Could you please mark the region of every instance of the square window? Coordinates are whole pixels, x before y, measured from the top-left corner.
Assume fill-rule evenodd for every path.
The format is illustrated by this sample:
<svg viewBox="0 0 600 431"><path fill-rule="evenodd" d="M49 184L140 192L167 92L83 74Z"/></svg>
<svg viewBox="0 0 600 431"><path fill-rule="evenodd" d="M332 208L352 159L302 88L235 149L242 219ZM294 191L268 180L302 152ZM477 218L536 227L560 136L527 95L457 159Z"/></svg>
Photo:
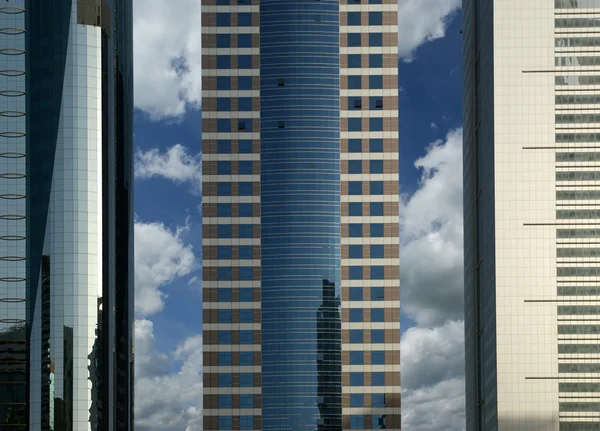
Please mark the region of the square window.
<svg viewBox="0 0 600 431"><path fill-rule="evenodd" d="M348 77L348 89L361 89L362 85L362 77L359 75L351 75L349 76Z"/></svg>
<svg viewBox="0 0 600 431"><path fill-rule="evenodd" d="M217 34L217 40L216 38L217 48L230 48L231 44L230 43L230 35L228 34Z"/></svg>
<svg viewBox="0 0 600 431"><path fill-rule="evenodd" d="M363 227L361 223L353 223L349 224L349 236L355 238L364 236L363 235L363 231L362 227Z"/></svg>
<svg viewBox="0 0 600 431"><path fill-rule="evenodd" d="M347 15L347 25L350 26L360 26L361 24L361 13L359 12L348 12Z"/></svg>
<svg viewBox="0 0 600 431"><path fill-rule="evenodd" d="M384 203L382 202L371 202L370 205L370 216L373 217L379 217L384 216Z"/></svg>
<svg viewBox="0 0 600 431"><path fill-rule="evenodd" d="M253 387L254 385L254 374L252 373L240 373L240 387Z"/></svg>
<svg viewBox="0 0 600 431"><path fill-rule="evenodd" d="M372 386L385 386L385 373L383 372L373 372L371 376L372 378Z"/></svg>
<svg viewBox="0 0 600 431"><path fill-rule="evenodd" d="M250 55L238 55L238 68L241 69L252 69L252 56Z"/></svg>
<svg viewBox="0 0 600 431"><path fill-rule="evenodd" d="M383 181L371 181L369 185L370 187L370 195L383 195L384 193L384 185Z"/></svg>
<svg viewBox="0 0 600 431"><path fill-rule="evenodd" d="M373 280L383 280L385 279L385 275L384 266L371 266L370 275L370 279Z"/></svg>
<svg viewBox="0 0 600 431"><path fill-rule="evenodd" d="M240 416L240 430L244 431L249 430L253 430L254 428L254 417L252 416Z"/></svg>
<svg viewBox="0 0 600 431"><path fill-rule="evenodd" d="M362 301L363 299L363 288L361 287L350 287L349 289L349 293L350 301Z"/></svg>
<svg viewBox="0 0 600 431"><path fill-rule="evenodd" d="M254 394L240 394L240 408L254 408Z"/></svg>
<svg viewBox="0 0 600 431"><path fill-rule="evenodd" d="M381 414L377 414L372 416L372 429L376 430L381 429L386 429L386 416Z"/></svg>
<svg viewBox="0 0 600 431"><path fill-rule="evenodd" d="M383 45L382 37L382 33L369 33L369 46L372 47L382 47Z"/></svg>
<svg viewBox="0 0 600 431"><path fill-rule="evenodd" d="M369 130L372 131L383 131L383 118L379 117L370 117L369 120Z"/></svg>
<svg viewBox="0 0 600 431"><path fill-rule="evenodd" d="M372 308L371 311L371 322L384 322L384 309L382 308Z"/></svg>
<svg viewBox="0 0 600 431"><path fill-rule="evenodd" d="M243 132L252 132L252 123L251 119L239 119L238 122L238 131Z"/></svg>
<svg viewBox="0 0 600 431"><path fill-rule="evenodd" d="M242 97L238 98L238 111L252 111L252 98L250 97Z"/></svg>
<svg viewBox="0 0 600 431"><path fill-rule="evenodd" d="M363 322L363 309L359 308L352 308L349 310L350 322ZM228 322L223 322L226 323L230 323Z"/></svg>
<svg viewBox="0 0 600 431"><path fill-rule="evenodd" d="M351 394L350 397L350 407L358 407L356 408L364 407L364 394Z"/></svg>
<svg viewBox="0 0 600 431"><path fill-rule="evenodd" d="M217 132L222 133L227 133L231 131L231 120L227 118L223 119L217 119Z"/></svg>
<svg viewBox="0 0 600 431"><path fill-rule="evenodd" d="M221 239L228 239L232 238L232 228L230 224L218 224L217 227L217 237Z"/></svg>
<svg viewBox="0 0 600 431"><path fill-rule="evenodd" d="M217 13L216 16L216 23L217 27L226 27L230 26L230 14L228 13Z"/></svg>
<svg viewBox="0 0 600 431"><path fill-rule="evenodd" d="M361 68L362 64L361 60L362 60L361 54L348 54L347 59L348 57L348 68Z"/></svg>
<svg viewBox="0 0 600 431"><path fill-rule="evenodd" d="M230 182L221 182L217 183L217 196L231 196L232 187Z"/></svg>
<svg viewBox="0 0 600 431"><path fill-rule="evenodd" d="M252 281L253 279L253 267L251 266L240 266L239 269L239 280L242 281Z"/></svg>
<svg viewBox="0 0 600 431"><path fill-rule="evenodd" d="M237 37L238 39L238 43L237 47L240 48L252 48L252 36L250 33L246 33L242 34L243 33L238 33Z"/></svg>
<svg viewBox="0 0 600 431"><path fill-rule="evenodd" d="M348 152L353 153L358 153L362 152L362 143L361 139L349 139L348 142Z"/></svg>
<svg viewBox="0 0 600 431"><path fill-rule="evenodd" d="M362 181L349 181L348 184L348 191L349 195L362 195Z"/></svg>
<svg viewBox="0 0 600 431"><path fill-rule="evenodd" d="M352 280L362 280L363 278L363 267L361 266L350 266L349 269L349 279Z"/></svg>
<svg viewBox="0 0 600 431"><path fill-rule="evenodd" d="M385 365L385 352L383 351L371 351L371 361L372 365Z"/></svg>
<svg viewBox="0 0 600 431"><path fill-rule="evenodd" d="M253 236L253 225L251 224L240 224L239 227L239 238L252 238Z"/></svg>
<svg viewBox="0 0 600 431"><path fill-rule="evenodd" d="M230 309L219 309L218 312L218 323L232 323L232 310Z"/></svg>
<svg viewBox="0 0 600 431"><path fill-rule="evenodd" d="M219 416L218 419L218 428L220 431L223 430L231 430L233 429L232 424L232 417L230 416Z"/></svg>
<svg viewBox="0 0 600 431"><path fill-rule="evenodd" d="M348 173L351 174L361 174L362 172L362 160L349 160L348 163Z"/></svg>
<svg viewBox="0 0 600 431"><path fill-rule="evenodd" d="M217 69L230 69L231 67L231 62L230 55L217 55Z"/></svg>
<svg viewBox="0 0 600 431"><path fill-rule="evenodd" d="M369 78L369 88L372 89L383 89L383 77L380 75L370 75Z"/></svg>
<svg viewBox="0 0 600 431"><path fill-rule="evenodd" d="M285 128L285 121L278 121L278 128L282 129Z"/></svg>
<svg viewBox="0 0 600 431"><path fill-rule="evenodd" d="M361 45L361 33L348 33L348 47L360 47Z"/></svg>
<svg viewBox="0 0 600 431"><path fill-rule="evenodd" d="M253 171L253 162L244 160L238 162L238 174L241 175L252 175Z"/></svg>
<svg viewBox="0 0 600 431"><path fill-rule="evenodd" d="M363 343L363 330L357 329L352 329L348 332L350 332L350 343L353 344L359 344Z"/></svg>
<svg viewBox="0 0 600 431"><path fill-rule="evenodd" d="M383 160L370 160L369 163L370 169L370 173L373 174L383 174L384 172L384 167Z"/></svg>
<svg viewBox="0 0 600 431"><path fill-rule="evenodd" d="M353 386L363 386L364 378L363 373L361 372L351 372L350 375L350 385Z"/></svg>
<svg viewBox="0 0 600 431"><path fill-rule="evenodd" d="M230 246L225 246L219 245L217 248L217 258L219 259L230 260L232 257L232 247Z"/></svg>
<svg viewBox="0 0 600 431"><path fill-rule="evenodd" d="M248 90L252 90L252 76L238 76L238 90L246 91Z"/></svg>
<svg viewBox="0 0 600 431"><path fill-rule="evenodd" d="M379 96L371 96L369 100L369 109L372 110L382 110L383 108L383 97Z"/></svg>
<svg viewBox="0 0 600 431"><path fill-rule="evenodd" d="M373 408L385 408L385 394L383 393L373 393L371 396L372 401L371 402Z"/></svg>
<svg viewBox="0 0 600 431"><path fill-rule="evenodd" d="M362 131L362 118L358 117L359 118L348 118L348 131L351 132L358 132Z"/></svg>
<svg viewBox="0 0 600 431"><path fill-rule="evenodd" d="M348 109L351 110L361 110L362 108L362 98L359 96L348 97Z"/></svg>
<svg viewBox="0 0 600 431"><path fill-rule="evenodd" d="M384 333L384 329L372 329L371 332L371 343L381 344L385 343Z"/></svg>
<svg viewBox="0 0 600 431"><path fill-rule="evenodd" d="M217 216L220 217L231 217L232 211L231 213L232 208L231 204L227 203L218 203L217 206Z"/></svg>
<svg viewBox="0 0 600 431"><path fill-rule="evenodd" d="M218 352L218 365L221 366L232 366L232 352Z"/></svg>
<svg viewBox="0 0 600 431"><path fill-rule="evenodd" d="M360 415L351 415L350 418L350 429L363 430L364 428L364 416Z"/></svg>
<svg viewBox="0 0 600 431"><path fill-rule="evenodd" d="M232 268L230 267L218 267L217 270L217 277L219 281L231 281L232 279Z"/></svg>
<svg viewBox="0 0 600 431"><path fill-rule="evenodd" d="M221 98L217 98L217 111L222 112L227 112L231 111L231 100L230 98L220 97Z"/></svg>
<svg viewBox="0 0 600 431"><path fill-rule="evenodd" d="M254 352L240 352L240 366L253 366L254 364ZM239 311L245 311L243 309Z"/></svg>
<svg viewBox="0 0 600 431"><path fill-rule="evenodd" d="M350 202L349 205L349 216L362 216L363 214L363 207L362 202Z"/></svg>
<svg viewBox="0 0 600 431"><path fill-rule="evenodd" d="M385 258L384 254L384 245L380 244L376 244L378 245L370 245L370 258L373 259L383 259Z"/></svg>
<svg viewBox="0 0 600 431"><path fill-rule="evenodd" d="M380 223L371 223L370 226L370 237L373 238L380 238L384 236L384 224Z"/></svg>
<svg viewBox="0 0 600 431"><path fill-rule="evenodd" d="M238 196L252 196L253 188L253 183L251 182L239 182L238 187Z"/></svg>
<svg viewBox="0 0 600 431"><path fill-rule="evenodd" d="M369 54L369 67L372 68L382 68L383 66L382 58L382 54Z"/></svg>
<svg viewBox="0 0 600 431"><path fill-rule="evenodd" d="M227 91L231 89L231 80L229 76L220 76L218 77L217 78L217 90Z"/></svg>
<svg viewBox="0 0 600 431"><path fill-rule="evenodd" d="M252 330L241 330L240 332L239 330L240 340L240 344L245 345L255 344L254 343L254 331Z"/></svg>
<svg viewBox="0 0 600 431"><path fill-rule="evenodd" d="M218 332L217 330L217 336L218 344L221 345L228 345L232 343L232 331L223 330L219 330Z"/></svg>
<svg viewBox="0 0 600 431"><path fill-rule="evenodd" d="M363 365L364 363L364 352L360 351L350 351L350 365Z"/></svg>
<svg viewBox="0 0 600 431"><path fill-rule="evenodd" d="M218 398L218 408L232 408L232 395L219 395Z"/></svg>
<svg viewBox="0 0 600 431"><path fill-rule="evenodd" d="M252 203L242 203L238 204L238 211L239 217L252 217L253 215L253 208Z"/></svg>
<svg viewBox="0 0 600 431"><path fill-rule="evenodd" d="M239 297L240 302L253 302L253 289L251 288L240 288L239 291Z"/></svg>
<svg viewBox="0 0 600 431"><path fill-rule="evenodd" d="M239 140L238 143L238 153L241 154L250 154L253 152L252 145L252 141L250 140Z"/></svg>
<svg viewBox="0 0 600 431"><path fill-rule="evenodd" d="M380 12L369 12L369 25L374 26L378 26L382 25L382 12L378 11Z"/></svg>
<svg viewBox="0 0 600 431"><path fill-rule="evenodd" d="M231 154L231 141L229 140L217 140L217 153L220 154ZM230 126L230 121L226 121L227 125Z"/></svg>
<svg viewBox="0 0 600 431"><path fill-rule="evenodd" d="M371 301L382 301L385 299L384 292L384 287L380 286L374 286L376 287L371 287Z"/></svg>
<svg viewBox="0 0 600 431"><path fill-rule="evenodd" d="M253 247L249 245L242 245L244 246L239 246L239 259L246 260L254 259L253 258Z"/></svg>
<svg viewBox="0 0 600 431"><path fill-rule="evenodd" d="M239 323L253 323L253 309L240 309L239 312Z"/></svg>
<svg viewBox="0 0 600 431"><path fill-rule="evenodd" d="M229 161L217 161L217 175L231 175L231 162Z"/></svg>
<svg viewBox="0 0 600 431"><path fill-rule="evenodd" d="M238 27L244 27L251 26L252 24L252 16L250 12L238 12L238 24L237 22Z"/></svg>
<svg viewBox="0 0 600 431"><path fill-rule="evenodd" d="M232 292L231 288L220 288L217 290L218 294L218 302L231 302L232 300Z"/></svg>
<svg viewBox="0 0 600 431"><path fill-rule="evenodd" d="M362 259L363 257L363 246L361 245L350 245L349 248L349 258L352 259Z"/></svg>

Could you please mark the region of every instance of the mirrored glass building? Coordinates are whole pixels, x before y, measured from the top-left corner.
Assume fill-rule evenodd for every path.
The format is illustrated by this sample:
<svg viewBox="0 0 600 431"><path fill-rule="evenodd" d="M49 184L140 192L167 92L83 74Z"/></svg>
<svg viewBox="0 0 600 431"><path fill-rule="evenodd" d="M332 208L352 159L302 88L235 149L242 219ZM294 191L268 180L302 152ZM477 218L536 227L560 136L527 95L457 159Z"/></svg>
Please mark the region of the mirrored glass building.
<svg viewBox="0 0 600 431"><path fill-rule="evenodd" d="M70 431L133 430L133 320L132 112L132 2L128 0L5 0L0 3L0 429Z"/></svg>
<svg viewBox="0 0 600 431"><path fill-rule="evenodd" d="M398 188L398 5L396 0L204 0L202 4L203 270L204 430L324 431L400 429L399 203Z"/></svg>

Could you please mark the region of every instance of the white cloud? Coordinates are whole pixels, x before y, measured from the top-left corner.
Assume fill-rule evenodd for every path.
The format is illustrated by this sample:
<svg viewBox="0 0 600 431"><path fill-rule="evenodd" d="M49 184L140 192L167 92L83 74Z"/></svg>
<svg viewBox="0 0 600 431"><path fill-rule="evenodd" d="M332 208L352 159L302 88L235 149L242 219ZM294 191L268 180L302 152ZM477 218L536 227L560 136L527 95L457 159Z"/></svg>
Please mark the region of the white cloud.
<svg viewBox="0 0 600 431"><path fill-rule="evenodd" d="M194 194L200 194L202 186L202 171L201 158L200 154L196 155L189 154L186 148L180 144L176 144L163 153L158 149L153 149L146 151L137 151L135 157L135 177L139 179L146 179L156 177L164 178L172 181L176 183L183 183L187 182L192 183Z"/></svg>
<svg viewBox="0 0 600 431"><path fill-rule="evenodd" d="M140 431L161 431L165 430L196 431L202 431L202 335L195 335L184 340L172 353L159 352L154 343L153 322L146 320L136 320L135 325L136 346L135 355L136 376L135 389L137 395L135 407L136 429ZM152 363L155 359L160 363L160 368ZM177 371L169 373L168 369L174 367Z"/></svg>
<svg viewBox="0 0 600 431"><path fill-rule="evenodd" d="M415 50L424 43L441 38L445 36L447 27L452 18L461 6L461 0L399 0L398 28L399 32L399 56L406 61L412 61Z"/></svg>
<svg viewBox="0 0 600 431"><path fill-rule="evenodd" d="M184 243L181 237L187 227L177 228L174 233L163 224L156 222L148 223L136 221L134 228L135 242L135 308L137 317L144 317L161 311L164 307L164 302L166 295L161 289L176 278L190 274L196 267L196 258L192 246Z"/></svg>
<svg viewBox="0 0 600 431"><path fill-rule="evenodd" d="M174 3L162 0L134 0L134 84L135 106L149 114L153 120L176 119L182 116L188 108L199 108L201 101L201 0L178 0Z"/></svg>

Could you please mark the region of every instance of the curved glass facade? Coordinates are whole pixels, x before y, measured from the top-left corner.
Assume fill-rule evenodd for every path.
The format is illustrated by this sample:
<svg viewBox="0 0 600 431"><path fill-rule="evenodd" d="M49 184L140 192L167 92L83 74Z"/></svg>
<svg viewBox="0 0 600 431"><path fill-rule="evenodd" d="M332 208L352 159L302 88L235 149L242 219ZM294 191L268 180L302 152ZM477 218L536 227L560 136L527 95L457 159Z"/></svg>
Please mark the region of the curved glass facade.
<svg viewBox="0 0 600 431"><path fill-rule="evenodd" d="M262 363L262 430L267 431L332 431L342 430L340 275L340 159L339 2L334 0L315 1L311 0L262 0L260 6L261 169Z"/></svg>

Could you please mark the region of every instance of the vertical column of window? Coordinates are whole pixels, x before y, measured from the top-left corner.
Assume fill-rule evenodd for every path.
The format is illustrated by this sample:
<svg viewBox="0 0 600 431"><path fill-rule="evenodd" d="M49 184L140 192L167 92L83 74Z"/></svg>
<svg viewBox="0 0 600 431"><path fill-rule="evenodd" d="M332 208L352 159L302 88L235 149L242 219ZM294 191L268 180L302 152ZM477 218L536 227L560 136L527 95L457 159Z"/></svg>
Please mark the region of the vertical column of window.
<svg viewBox="0 0 600 431"><path fill-rule="evenodd" d="M203 157L203 246L204 430L261 430L261 373L260 246L260 140L259 65L259 0L207 0L202 4L203 47L202 153Z"/></svg>
<svg viewBox="0 0 600 431"><path fill-rule="evenodd" d="M342 246L343 366L344 383L347 387L343 401L343 430L362 429L400 429L400 351L398 165L397 4L396 0L344 0L340 6L341 115L342 156Z"/></svg>

